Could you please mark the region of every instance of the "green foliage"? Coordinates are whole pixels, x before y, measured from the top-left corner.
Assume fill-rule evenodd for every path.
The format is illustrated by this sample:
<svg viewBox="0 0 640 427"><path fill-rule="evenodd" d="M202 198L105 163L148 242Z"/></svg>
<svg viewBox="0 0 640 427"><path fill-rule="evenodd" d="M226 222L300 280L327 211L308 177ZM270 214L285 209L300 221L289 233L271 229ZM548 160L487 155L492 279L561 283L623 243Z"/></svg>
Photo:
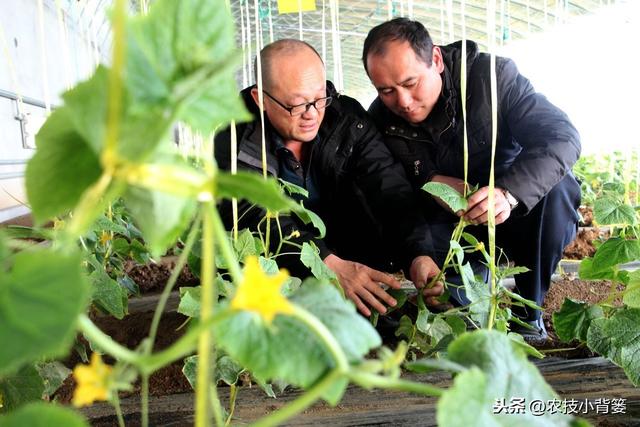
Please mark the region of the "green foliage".
<svg viewBox="0 0 640 427"><path fill-rule="evenodd" d="M319 255L319 250L315 244L312 241L303 243L300 256L300 260L305 266L309 268L314 277L319 280L325 280L333 284L342 292L343 292L336 275L322 260Z"/></svg>
<svg viewBox="0 0 640 427"><path fill-rule="evenodd" d="M465 372L458 375L452 388L446 391L438 403L437 421L440 426L458 426L463 425L486 426L547 426L552 425L557 426L570 425L572 417L563 414L547 412L537 416L528 411L517 416L503 412L494 415L493 407L501 398L508 402L514 397L523 398L525 402L531 402L535 399L546 401L558 398L543 378L534 365L529 362L524 351L504 334L494 331L479 330L459 336L449 347L448 359L469 369ZM465 410L460 412L460 402L465 402Z"/></svg>
<svg viewBox="0 0 640 427"><path fill-rule="evenodd" d="M630 225L632 226L637 224L637 217L636 213L632 207L624 203L616 197L604 197L595 200L593 209L595 221L600 225Z"/></svg>
<svg viewBox="0 0 640 427"><path fill-rule="evenodd" d="M53 426L76 427L88 427L88 424L81 415L70 409L55 405L39 402L26 405L8 415L0 416L0 427L49 427Z"/></svg>
<svg viewBox="0 0 640 427"><path fill-rule="evenodd" d="M617 310L611 318L601 318L593 321L587 336L587 343L589 348L605 356L618 365L622 367L630 381L636 386L640 385L640 352L640 309L633 308Z"/></svg>
<svg viewBox="0 0 640 427"><path fill-rule="evenodd" d="M568 342L575 339L585 342L587 338L588 331L591 321L605 316L601 307L597 305L592 306L586 303L572 300L568 298L564 300L560 311L553 313L552 319L555 331L559 338L564 342Z"/></svg>
<svg viewBox="0 0 640 427"><path fill-rule="evenodd" d="M619 237L612 237L602 244L597 250L593 258L593 262L592 266L595 271L600 271L616 265L621 264L640 259L640 240L629 240Z"/></svg>
<svg viewBox="0 0 640 427"><path fill-rule="evenodd" d="M213 384L217 384L221 381L228 385L235 385L244 369L227 355L223 354L218 354L215 363L211 362L211 368L214 373ZM196 386L198 357L199 356L195 355L185 359L184 365L182 371L194 390Z"/></svg>
<svg viewBox="0 0 640 427"><path fill-rule="evenodd" d="M280 379L297 386L308 387L316 381L334 365L334 361L320 341L306 326L296 319L286 316L277 316L271 326L264 324L257 314L246 312L239 312L215 328L216 341L230 357L249 369L258 380L265 382L271 379ZM323 323L336 339L350 360L355 361L380 344L380 338L368 322L356 313L355 308L341 297L334 287L308 278L291 300L296 304L306 309ZM305 351L291 351L292 348L301 348Z"/></svg>
<svg viewBox="0 0 640 427"><path fill-rule="evenodd" d="M102 271L96 269L89 277L92 283L93 291L92 297L94 305L118 319L122 319L128 312L128 295L126 290Z"/></svg>
<svg viewBox="0 0 640 427"><path fill-rule="evenodd" d="M461 194L447 184L435 182L428 182L421 188L446 203L453 212L464 211L467 209L467 201Z"/></svg>
<svg viewBox="0 0 640 427"><path fill-rule="evenodd" d="M12 271L0 271L0 334L5 342L10 343L0 354L0 375L13 371L22 364L44 357L62 355L68 350L75 335L75 318L85 310L89 293L88 286L81 270L79 255L65 255L49 250L16 254Z"/></svg>
<svg viewBox="0 0 640 427"><path fill-rule="evenodd" d="M633 271L629 275L629 279L623 298L623 303L629 307L636 308L640 308L640 270Z"/></svg>
<svg viewBox="0 0 640 427"><path fill-rule="evenodd" d="M2 396L3 404L0 408L0 413L14 410L25 403L42 400L45 389L45 385L38 371L32 364L27 364L14 373L4 377L0 378L0 396Z"/></svg>
<svg viewBox="0 0 640 427"><path fill-rule="evenodd" d="M73 372L60 362L54 361L52 362L45 362L37 364L35 366L43 381L45 387L44 394L50 397L61 386L66 378Z"/></svg>
<svg viewBox="0 0 640 427"><path fill-rule="evenodd" d="M180 236L189 225L196 209L197 203L193 198L182 197L156 191L132 187L127 192L124 197L125 202L144 236L147 245L153 257L158 258L174 245Z"/></svg>
<svg viewBox="0 0 640 427"><path fill-rule="evenodd" d="M63 107L54 111L37 134L36 139L38 149L27 165L25 177L27 196L30 203L34 220L40 224L53 217L61 215L72 209L79 202L80 198L87 188L99 179L102 169L97 154L78 133L73 124L72 118L74 113L67 108Z"/></svg>

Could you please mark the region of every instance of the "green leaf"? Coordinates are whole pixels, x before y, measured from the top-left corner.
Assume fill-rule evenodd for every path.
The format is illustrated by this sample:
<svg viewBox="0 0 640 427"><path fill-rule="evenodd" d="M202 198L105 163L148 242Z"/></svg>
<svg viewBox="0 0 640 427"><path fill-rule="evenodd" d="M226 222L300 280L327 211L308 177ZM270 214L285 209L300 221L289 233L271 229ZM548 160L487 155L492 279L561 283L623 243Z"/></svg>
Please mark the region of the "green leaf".
<svg viewBox="0 0 640 427"><path fill-rule="evenodd" d="M177 118L187 123L195 130L208 134L218 126L228 123L233 119L248 120L249 116L238 94L234 77L235 49L235 35L233 23L228 11L215 2L199 0L185 0L178 2L170 0L160 0L155 2L148 15L132 19L128 34L126 71L128 88L135 104L150 105L169 104L178 110Z"/></svg>
<svg viewBox="0 0 640 427"><path fill-rule="evenodd" d="M253 235L249 229L244 229L239 233L237 241L233 241L233 246L236 252L237 259L242 260L249 256L259 256L261 251L256 245L256 241Z"/></svg>
<svg viewBox="0 0 640 427"><path fill-rule="evenodd" d="M287 316L276 316L271 326L265 324L257 314L249 312L239 312L217 326L214 331L217 337L217 343L234 359L251 371L258 380L280 379L305 388L310 386L334 366L334 362L327 350L312 331L304 324L294 318ZM381 342L376 332L368 322L357 313L353 305L342 298L333 286L308 278L294 296L292 302L306 309L324 324L342 347L350 361L358 361L374 347L379 346ZM305 351L291 351L294 347ZM334 389L331 397L337 393Z"/></svg>
<svg viewBox="0 0 640 427"><path fill-rule="evenodd" d="M336 275L322 260L319 255L319 251L316 245L312 241L303 243L300 256L300 260L311 272L316 279L329 281L341 290L340 284Z"/></svg>
<svg viewBox="0 0 640 427"><path fill-rule="evenodd" d="M12 343L0 352L0 375L10 372L27 362L45 357L63 355L71 346L74 337L77 316L85 310L89 296L89 288L81 268L81 259L77 254L68 255L49 250L43 250L38 252L20 253L15 256L13 268L10 273L0 272L0 332L3 342Z"/></svg>
<svg viewBox="0 0 640 427"><path fill-rule="evenodd" d="M44 382L45 389L44 394L50 397L58 390L65 380L73 372L61 363L62 362L54 361L52 362L46 362L38 364L35 366L37 370Z"/></svg>
<svg viewBox="0 0 640 427"><path fill-rule="evenodd" d="M74 128L77 132L97 156L102 150L106 132L108 89L109 91L109 69L100 64L89 79L79 83L75 87L63 94L63 98L65 102L65 108L72 112L69 116Z"/></svg>
<svg viewBox="0 0 640 427"><path fill-rule="evenodd" d="M93 291L93 302L101 309L118 319L122 319L128 312L127 306L128 298L126 290L120 286L118 282L110 278L107 274L102 271L96 270L89 277L92 283Z"/></svg>
<svg viewBox="0 0 640 427"><path fill-rule="evenodd" d="M228 355L218 353L215 364L211 363L212 372L214 372L213 383L218 384L221 380L228 385L235 385L239 379L239 375L245 370L241 366L232 360ZM185 359L182 371L193 389L196 389L197 368L198 360L198 354Z"/></svg>
<svg viewBox="0 0 640 427"><path fill-rule="evenodd" d="M449 185L442 183L434 182L430 182L423 185L422 189L446 203L453 212L466 211L468 205L466 200L462 195Z"/></svg>
<svg viewBox="0 0 640 427"><path fill-rule="evenodd" d="M75 207L84 191L97 181L101 174L102 168L98 157L91 146L74 129L72 119L73 113L67 108L63 107L54 111L45 123L36 136L37 145L38 149L27 165L26 172L26 182L27 196L30 203L34 220L39 224L49 219L63 214Z"/></svg>
<svg viewBox="0 0 640 427"><path fill-rule="evenodd" d="M316 237L321 239L325 237L326 233L326 227L324 223L320 217L314 212L308 209L303 206L302 202L298 203L293 202L291 206L292 211L305 225L310 223L318 230L318 234Z"/></svg>
<svg viewBox="0 0 640 427"><path fill-rule="evenodd" d="M599 270L594 268L593 258L587 258L583 259L580 263L578 273L580 279L585 280L615 280L616 276L616 272L614 271L613 267L606 267Z"/></svg>
<svg viewBox="0 0 640 427"><path fill-rule="evenodd" d="M481 327L486 327L488 322L491 298L491 293L488 285L481 281L476 280L473 270L469 262L461 266L461 276L463 280L465 292L467 297L471 303L469 307L470 314L472 319L480 324Z"/></svg>
<svg viewBox="0 0 640 427"><path fill-rule="evenodd" d="M582 342L586 342L587 338L587 334L591 321L604 316L601 306L595 305L592 306L586 303L572 300L567 297L564 301L560 311L553 313L552 319L555 331L562 342L569 342L575 338Z"/></svg>
<svg viewBox="0 0 640 427"><path fill-rule="evenodd" d="M440 359L426 358L424 359L420 359L413 362L408 362L403 365L408 371L419 373L426 373L438 371L446 371L455 373L459 373L465 371L465 367L449 360L445 359Z"/></svg>
<svg viewBox="0 0 640 427"><path fill-rule="evenodd" d="M296 194L304 196L306 198L308 198L308 191L304 188L284 180L280 178L278 178L278 180L280 184L289 195L294 195Z"/></svg>
<svg viewBox="0 0 640 427"><path fill-rule="evenodd" d="M640 269L629 273L629 279L627 283L627 286L624 292L623 301L627 306L635 308L640 308Z"/></svg>
<svg viewBox="0 0 640 427"><path fill-rule="evenodd" d="M618 237L611 237L598 248L593 258L593 269L597 271L601 271L607 268L632 261L640 260L640 240L628 240Z"/></svg>
<svg viewBox="0 0 640 427"><path fill-rule="evenodd" d="M590 328L587 339L588 346L593 350L607 357L615 363L622 367L629 379L636 387L640 385L640 309L635 308L618 310L611 318L600 320L595 329Z"/></svg>
<svg viewBox="0 0 640 427"><path fill-rule="evenodd" d="M0 416L0 427L49 427L53 426L76 427L88 427L86 420L79 414L71 409L55 405L39 402L26 405L8 415Z"/></svg>
<svg viewBox="0 0 640 427"><path fill-rule="evenodd" d="M219 170L216 176L216 186L215 193L218 197L232 199L230 198L244 199L261 206L272 212L289 212L292 206L300 206L285 195L275 179L270 178L264 179L261 175L249 172L239 171L234 175Z"/></svg>
<svg viewBox="0 0 640 427"><path fill-rule="evenodd" d="M527 409L524 414L515 415L504 413L494 414L494 405L503 398L507 403L513 398L522 398L527 404L537 399L544 402L559 398L546 382L535 366L527 360L527 354L505 334L495 331L477 330L471 333L466 333L459 337L448 347L448 359L471 369L457 376L453 388L447 390L439 402L437 415L438 425L446 427L463 425L486 426L568 426L572 418L564 414L547 412L539 416L534 415ZM465 402L465 410L460 412L460 402Z"/></svg>
<svg viewBox="0 0 640 427"><path fill-rule="evenodd" d="M161 257L170 247L174 245L184 231L188 227L197 207L197 203L195 199L176 196L157 191L152 191L140 188L130 187L124 197L125 202L142 233L152 257Z"/></svg>
<svg viewBox="0 0 640 427"><path fill-rule="evenodd" d="M593 209L595 221L600 225L637 225L637 216L634 210L631 206L625 204L617 198L609 197L603 197L595 200Z"/></svg>
<svg viewBox="0 0 640 427"><path fill-rule="evenodd" d="M200 314L201 287L182 287L179 289L180 297L180 302L176 312L191 317L197 318Z"/></svg>
<svg viewBox="0 0 640 427"><path fill-rule="evenodd" d="M409 316L403 315L400 320L399 326L395 332L395 336L399 337L403 336L411 340L415 334L417 328L415 326L413 322Z"/></svg>
<svg viewBox="0 0 640 427"><path fill-rule="evenodd" d="M0 412L7 411L12 411L24 404L33 401L38 401L42 399L45 388L43 380L35 367L31 364L27 364L18 371L16 373L0 378L0 395L3 399L2 406L0 406Z"/></svg>
<svg viewBox="0 0 640 427"><path fill-rule="evenodd" d="M459 374L455 377L453 387L447 390L439 400L437 404L437 425L443 427L476 426L498 426L505 425L495 420L493 414L487 410L492 407L493 403L488 384L487 377L480 369L474 367L466 371ZM460 410L460 402L464 402L464 410Z"/></svg>
<svg viewBox="0 0 640 427"><path fill-rule="evenodd" d="M445 320L452 330L454 335L457 336L462 334L467 330L467 326L464 320L460 317L456 315L450 315L445 317Z"/></svg>

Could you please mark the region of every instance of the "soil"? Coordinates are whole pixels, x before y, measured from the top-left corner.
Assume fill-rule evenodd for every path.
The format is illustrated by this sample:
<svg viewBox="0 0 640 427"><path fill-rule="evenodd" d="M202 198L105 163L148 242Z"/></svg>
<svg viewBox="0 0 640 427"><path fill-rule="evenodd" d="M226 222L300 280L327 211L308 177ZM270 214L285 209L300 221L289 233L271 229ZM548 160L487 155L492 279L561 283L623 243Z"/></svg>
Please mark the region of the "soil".
<svg viewBox="0 0 640 427"><path fill-rule="evenodd" d="M562 343L558 338L553 327L552 320L553 313L560 310L565 298L570 298L576 301L588 302L590 304L594 304L602 302L606 299L611 288L611 282L607 281L582 281L571 276L567 276L559 280L552 282L543 304L543 319L549 335L549 341L539 348L541 350L552 350L555 356L560 356L570 358L579 358L596 356L589 349L576 343ZM613 305L621 305L623 300L619 297L613 301ZM618 285L616 290L623 290L622 286Z"/></svg>
<svg viewBox="0 0 640 427"><path fill-rule="evenodd" d="M577 234L576 239L567 246L564 251L563 256L564 259L576 260L580 260L587 257L591 257L595 254L596 248L593 243L594 241L599 240L605 241L608 238L609 232L600 229L596 227L591 227L587 228L580 228Z"/></svg>
<svg viewBox="0 0 640 427"><path fill-rule="evenodd" d="M160 263L156 264L151 263L144 265L137 264L130 260L125 267L125 271L133 281L137 283L142 294L162 291L174 268L177 260L175 256L163 257ZM178 283L182 285L198 284L199 280L191 271L188 266L185 265L178 279Z"/></svg>
<svg viewBox="0 0 640 427"><path fill-rule="evenodd" d="M581 220L579 225L582 227L589 227L593 225L593 211L591 206L580 206L578 210L581 217Z"/></svg>

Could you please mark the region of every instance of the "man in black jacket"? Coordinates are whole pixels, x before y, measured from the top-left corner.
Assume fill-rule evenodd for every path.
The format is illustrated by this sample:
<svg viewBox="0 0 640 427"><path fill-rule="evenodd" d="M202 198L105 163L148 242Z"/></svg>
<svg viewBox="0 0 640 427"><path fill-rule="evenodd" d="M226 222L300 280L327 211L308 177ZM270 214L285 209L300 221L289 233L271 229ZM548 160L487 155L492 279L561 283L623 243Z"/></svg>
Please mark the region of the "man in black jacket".
<svg viewBox="0 0 640 427"><path fill-rule="evenodd" d="M491 157L492 126L490 56L479 52L475 42L467 41L467 78L466 111L469 154L468 181L471 186L478 184L481 188L470 197L468 211L455 213L420 189L426 182L442 182L450 185L462 193L464 184L463 135L463 117L461 97L461 42L442 47L434 46L428 32L421 23L404 18L397 18L373 28L364 43L363 64L379 95L368 110L384 134L387 145L404 166L432 225L436 261L440 266L447 250L453 225L461 214L475 225L486 225L488 218L488 186ZM495 159L495 218L498 244L516 265L528 267L531 271L516 276L516 286L521 295L541 305L564 247L576 236L580 189L570 170L580 154L580 136L565 114L534 89L528 80L521 75L511 60L498 57L496 61L497 91L497 141ZM538 310L515 308L514 313L534 327L533 337L547 338ZM465 295L459 295L460 303L466 303ZM473 227L478 235L484 232L477 227Z"/></svg>
<svg viewBox="0 0 640 427"><path fill-rule="evenodd" d="M324 239L316 238L313 229L292 216L280 216L278 222L271 220L271 249L274 253L281 240L278 236L287 237L297 245L311 241L320 249L320 256L328 267L335 272L346 294L364 315L369 315L372 308L384 314L386 305L392 306L397 303L380 285L399 288L399 282L391 276L363 264L384 268L394 259L409 272L413 281L419 289L440 271L428 255L432 251L429 228L415 204L412 190L401 165L393 159L375 126L357 101L337 93L331 83L326 81L324 66L320 57L310 45L296 40L280 40L265 47L260 54L262 66L262 98L256 86L248 88L241 92L246 104L256 119L237 128L237 167L262 173L262 127L259 106L263 105L266 167L269 174L304 188L309 193L303 204L319 215L326 224L327 231ZM239 228L257 229L264 221L265 211L241 201L239 207ZM230 130L215 136L215 156L220 168L231 169ZM278 265L288 268L294 275L305 276L309 274L297 255L277 257ZM430 303L443 292L442 284L422 291ZM233 227L230 202L224 202L221 209L227 228ZM285 253L300 250L286 245L280 249Z"/></svg>

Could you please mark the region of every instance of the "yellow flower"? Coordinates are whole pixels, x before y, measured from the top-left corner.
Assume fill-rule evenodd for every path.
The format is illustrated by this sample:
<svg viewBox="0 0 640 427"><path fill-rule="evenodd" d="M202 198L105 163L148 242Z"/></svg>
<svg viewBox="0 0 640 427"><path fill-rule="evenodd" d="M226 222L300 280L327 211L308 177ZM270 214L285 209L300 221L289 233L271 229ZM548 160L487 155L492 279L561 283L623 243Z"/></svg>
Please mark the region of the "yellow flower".
<svg viewBox="0 0 640 427"><path fill-rule="evenodd" d="M73 397L73 403L76 407L89 405L98 400L107 400L109 392L108 384L110 380L110 376L113 368L103 363L99 353L93 353L91 357L91 361L90 365L77 365L73 371L73 375L77 384Z"/></svg>
<svg viewBox="0 0 640 427"><path fill-rule="evenodd" d="M235 310L243 310L256 312L269 324L271 323L276 314L289 314L293 312L293 305L281 294L280 289L289 276L288 272L282 269L276 274L270 276L264 273L259 264L258 259L254 256L250 256L245 259L244 277L238 288L234 297L231 302L231 308Z"/></svg>
<svg viewBox="0 0 640 427"><path fill-rule="evenodd" d="M99 238L100 243L104 246L105 245L110 241L112 240L112 236L110 232L103 230L100 236L100 240Z"/></svg>

